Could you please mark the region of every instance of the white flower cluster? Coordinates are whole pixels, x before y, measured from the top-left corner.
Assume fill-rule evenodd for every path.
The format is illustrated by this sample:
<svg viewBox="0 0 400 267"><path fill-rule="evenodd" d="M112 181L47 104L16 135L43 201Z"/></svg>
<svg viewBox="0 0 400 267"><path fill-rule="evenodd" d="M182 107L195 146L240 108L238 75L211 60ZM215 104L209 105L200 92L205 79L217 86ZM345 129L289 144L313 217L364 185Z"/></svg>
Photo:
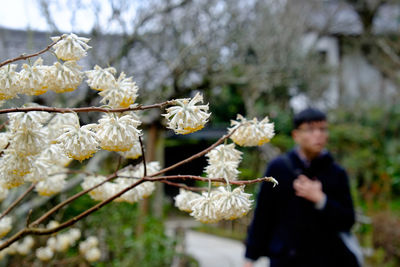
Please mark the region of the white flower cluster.
<svg viewBox="0 0 400 267"><path fill-rule="evenodd" d="M8 115L9 121L7 132L2 133L0 140L0 146L3 154L0 160L0 172L2 176L0 183L0 187L4 187L9 188L18 186L27 181L31 182L38 183L36 189L39 193L43 192L44 196L56 193L60 191L65 183L66 174L58 174L61 172L66 172L64 168L70 161L57 144L53 144L55 136L55 134L47 123L51 118L50 114L46 112L29 112L27 113L11 113ZM55 115L51 121L55 118L59 118L66 115L64 114ZM1 190L1 198L5 195L7 191Z"/></svg>
<svg viewBox="0 0 400 267"><path fill-rule="evenodd" d="M90 157L101 148L114 151L132 151L128 157L137 157L137 147L133 149L141 132L137 128L141 123L138 117L132 113L116 114L105 114L98 124L80 125L79 120L76 114L58 114L52 117L49 113L44 112L10 113L9 132L0 136L0 146L4 154L1 158L0 171L3 178L1 182L8 188L19 186L26 181L37 182L37 191L44 195L50 195L60 191L65 183L65 176L56 174L64 171L58 167L65 167L70 162L70 158L81 161ZM117 71L113 68L103 69L96 65L93 70L83 72L77 62L87 54L89 39L71 34L50 38L54 41L58 41L53 47L55 55L65 62L55 62L52 66L43 65L43 60L39 57L32 65L24 63L18 73L16 64L10 64L0 68L0 100L13 98L20 94L37 95L45 93L49 90L59 93L75 90L82 82L85 74L90 87L101 92L102 102L114 108L130 106L136 100L138 88L131 78L122 73L117 80L114 76Z"/></svg>
<svg viewBox="0 0 400 267"><path fill-rule="evenodd" d="M105 88L98 94L104 98L101 101L101 102L108 105L113 108L124 108L128 107L134 103L138 95L137 96L138 87L131 77L126 78L126 74L122 72L117 80L114 79L112 82L107 85L101 86Z"/></svg>
<svg viewBox="0 0 400 267"><path fill-rule="evenodd" d="M53 46L56 56L66 62L61 63L56 61L52 66L43 65L43 60L39 58L31 65L27 64L23 64L20 72L16 71L18 66L15 64L10 64L0 68L0 100L5 100L13 98L18 94L37 95L45 94L49 89L57 93L61 93L75 90L81 83L84 75L76 61L86 56L86 50L90 48L86 43L90 40L73 34L68 35L64 34L63 39ZM57 40L61 37L52 37L52 40Z"/></svg>
<svg viewBox="0 0 400 267"><path fill-rule="evenodd" d="M113 85L116 81L114 76L116 73L116 69L112 67L107 68L103 69L99 66L95 64L94 70L86 71L85 73L88 79L87 80L89 87L95 90L102 91L111 87L113 87L109 85Z"/></svg>
<svg viewBox="0 0 400 267"><path fill-rule="evenodd" d="M8 234L12 228L12 218L8 216L4 216L0 221L0 238L1 238Z"/></svg>
<svg viewBox="0 0 400 267"><path fill-rule="evenodd" d="M99 141L94 130L92 130L96 128L96 125L92 124L85 125L81 127L80 125L78 116L75 114L75 124L65 125L64 128L64 133L59 136L57 140L64 152L67 156L77 160L81 161L90 157L99 150Z"/></svg>
<svg viewBox="0 0 400 267"><path fill-rule="evenodd" d="M102 201L109 198L119 192L132 185L138 181L144 174L144 168L142 164L137 165L139 166L134 167L130 166L123 170L118 172L118 176L121 178L117 178L112 182L107 182L93 190L90 191L89 194L93 199L98 201ZM154 184L151 182L144 182L125 193L114 201L119 202L123 202L134 203L138 201L151 195L155 188ZM104 176L87 176L82 184L82 188L85 190L94 186L102 182L106 179ZM146 164L148 176L155 173L161 169L159 162L150 162Z"/></svg>
<svg viewBox="0 0 400 267"><path fill-rule="evenodd" d="M98 261L101 257L101 252L99 248L98 247L99 242L96 236L90 236L84 241L80 242L79 247L79 251L80 253L87 261L92 262Z"/></svg>
<svg viewBox="0 0 400 267"><path fill-rule="evenodd" d="M45 247L41 247L36 250L36 256L39 260L43 261L47 261L51 260L56 252L65 252L71 247L75 246L76 242L80 239L81 235L81 231L76 228L72 228L67 231L63 233L60 233L55 236L53 236L48 239ZM49 229L59 226L59 223L55 221L51 221L47 226L48 230Z"/></svg>
<svg viewBox="0 0 400 267"><path fill-rule="evenodd" d="M223 178L227 180L236 180L239 173L237 169L239 165L241 160L241 156L242 152L236 150L234 144L230 144L226 145L222 144L213 149L205 155L208 157L208 165L205 169L206 174L207 172L207 177L212 178Z"/></svg>
<svg viewBox="0 0 400 267"><path fill-rule="evenodd" d="M178 134L186 134L194 132L202 129L207 122L209 117L212 113L207 113L208 109L208 105L195 105L198 103L203 101L203 97L198 92L192 99L188 98L180 99L175 99L176 106L173 106L166 109L167 113L162 115L167 119L168 123L167 127L173 130Z"/></svg>
<svg viewBox="0 0 400 267"><path fill-rule="evenodd" d="M274 135L274 124L269 122L268 116L259 122L256 117L252 120L248 120L239 114L237 117L237 121L233 120L231 122L231 126L234 126L228 130L231 132L237 128L237 130L232 134L230 138L237 144L241 146L259 146L269 142Z"/></svg>
<svg viewBox="0 0 400 267"><path fill-rule="evenodd" d="M224 187L218 187L217 189L210 192L203 193L202 195L181 189L179 194L175 198L175 204L179 209L188 212L192 212L189 214L196 219L204 223L213 223L223 219L228 220L232 220L246 215L251 208L253 200L250 199L251 195L244 192L244 186L235 188L233 191Z"/></svg>
<svg viewBox="0 0 400 267"><path fill-rule="evenodd" d="M86 43L90 40L89 38L79 37L72 33L68 35L64 34L60 37L64 38L53 46L55 54L57 55L57 57L65 61L70 60L79 60L88 54L85 52L91 47ZM51 37L52 40L55 41L59 40L61 38L58 36L56 37Z"/></svg>
<svg viewBox="0 0 400 267"><path fill-rule="evenodd" d="M120 155L127 159L136 159L142 156L142 151L141 146L139 140L137 140L133 145L130 150L129 150L125 152L119 152Z"/></svg>
<svg viewBox="0 0 400 267"><path fill-rule="evenodd" d="M2 201L8 196L9 192L9 190L5 187L4 186L4 185L0 183L0 201Z"/></svg>
<svg viewBox="0 0 400 267"><path fill-rule="evenodd" d="M106 150L113 151L128 151L133 147L135 143L138 143L139 137L141 135L141 131L136 128L141 124L140 119L133 113L121 114L109 113L105 113L99 121L96 132L97 132L97 136L100 141L101 148Z"/></svg>
<svg viewBox="0 0 400 267"><path fill-rule="evenodd" d="M8 247L0 251L0 260L4 258L7 255L14 255L16 254L24 256L30 254L35 243L34 239L30 236L26 236L22 241L23 242L16 242L12 244Z"/></svg>

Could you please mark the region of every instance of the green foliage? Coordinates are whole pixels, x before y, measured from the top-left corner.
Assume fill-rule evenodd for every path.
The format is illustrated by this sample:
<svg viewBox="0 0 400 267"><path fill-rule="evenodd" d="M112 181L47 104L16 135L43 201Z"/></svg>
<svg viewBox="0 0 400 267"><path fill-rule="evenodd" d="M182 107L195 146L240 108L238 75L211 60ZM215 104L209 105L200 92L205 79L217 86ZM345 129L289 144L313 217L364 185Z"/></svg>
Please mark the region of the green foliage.
<svg viewBox="0 0 400 267"><path fill-rule="evenodd" d="M209 103L210 110L212 114L212 118L211 123L214 125L229 125L230 119L236 119L236 115L239 114L245 115L245 111L243 101L240 94L240 88L233 86L226 86L203 92L206 94L206 99L208 99Z"/></svg>
<svg viewBox="0 0 400 267"><path fill-rule="evenodd" d="M83 234L82 239L88 236L93 235L98 237L100 241L100 249L107 254L102 257L104 261L99 262L92 264L95 266L150 266L170 266L174 252L174 241L165 235L163 221L149 216L141 218L139 213L138 204L120 203L113 202L105 206L82 221L78 225ZM63 213L63 218L69 218L86 209L96 204L89 196L85 195L71 204ZM143 219L144 230L142 234L137 234L137 229L140 219ZM68 250L68 255L63 255L66 257L71 257L78 254L78 250Z"/></svg>
<svg viewBox="0 0 400 267"><path fill-rule="evenodd" d="M398 135L400 128L398 122L400 119L400 108L395 108L387 109L379 107L371 107L367 110L360 112L332 111L335 116L331 123L329 148L349 172L351 178L356 179L357 185L361 194L362 199L372 203L378 201L382 204L377 208L382 208L388 200L395 199L400 197L400 142Z"/></svg>
<svg viewBox="0 0 400 267"><path fill-rule="evenodd" d="M143 217L144 223L144 233L139 235L137 232L137 226L139 214L137 204L119 203L112 203L91 216L85 221L87 232L93 231L93 234L97 235L101 234L101 238L104 238L105 246L108 251L107 262L99 262L94 266L170 266L174 252L174 242L164 234L163 222L150 216Z"/></svg>

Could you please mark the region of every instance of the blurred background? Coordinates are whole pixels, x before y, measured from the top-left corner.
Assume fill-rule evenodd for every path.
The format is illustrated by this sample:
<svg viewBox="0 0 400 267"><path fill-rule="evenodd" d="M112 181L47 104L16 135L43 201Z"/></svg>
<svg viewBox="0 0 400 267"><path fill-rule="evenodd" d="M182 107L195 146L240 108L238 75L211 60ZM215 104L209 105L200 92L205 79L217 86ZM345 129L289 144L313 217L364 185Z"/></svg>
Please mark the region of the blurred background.
<svg viewBox="0 0 400 267"><path fill-rule="evenodd" d="M349 173L353 197L357 210L357 223L354 230L363 248L368 266L400 266L400 104L400 0L250 0L246 1L224 0L98 0L35 0L12 0L0 10L0 61L43 49L51 42L49 37L71 32L91 38L89 54L81 63L88 71L96 64L102 67L112 66L134 78L140 87L138 103L149 104L161 102L168 99L194 96L194 91L202 91L213 115L205 130L183 136L176 136L166 129L158 111L142 112L147 160L159 160L165 167L205 148L224 134L229 123L239 113L249 118L269 116L275 124L277 134L270 144L257 148L240 149L245 153L240 169L242 180L261 177L266 165L271 158L290 149L293 145L290 135L292 113L310 105L316 106L328 112L330 124L330 149L338 161ZM185 253L185 229L193 229L240 241L244 240L251 215L236 221L203 226L194 223L184 214L174 208L172 199L177 189L159 185L157 191L151 198L138 204L112 203L78 224L84 235L92 234L99 237L103 258L94 266L198 266L200 259ZM98 95L84 83L74 92L58 95L50 92L33 98L22 97L5 104L5 107L14 107L31 100L46 105L63 107L100 105ZM42 212L78 190L81 177L71 175L69 190L53 198L31 196L31 200L16 210L15 215L23 217L30 208L35 207L34 215ZM83 164L73 163L72 168L80 169L87 165L102 173L112 172L115 167L115 154L100 154ZM53 218L62 221L95 204L89 197L83 197ZM71 249L66 253L57 255L50 265L87 266L77 255L77 249ZM206 159L199 159L171 173L203 175ZM34 255L23 257L8 257L5 264L13 266L34 264ZM90 113L81 115L81 120L86 123L98 119L99 114ZM45 63L50 64L55 60L51 55L45 55ZM248 192L256 193L258 185L247 187ZM12 196L2 204L3 210L12 200Z"/></svg>

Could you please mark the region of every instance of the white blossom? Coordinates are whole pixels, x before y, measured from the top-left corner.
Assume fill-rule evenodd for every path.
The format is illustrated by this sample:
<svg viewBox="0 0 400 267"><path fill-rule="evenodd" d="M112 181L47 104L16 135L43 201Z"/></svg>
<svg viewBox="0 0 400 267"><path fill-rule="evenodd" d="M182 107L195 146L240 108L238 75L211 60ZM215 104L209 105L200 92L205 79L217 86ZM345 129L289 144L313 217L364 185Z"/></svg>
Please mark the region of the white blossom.
<svg viewBox="0 0 400 267"><path fill-rule="evenodd" d="M116 72L116 69L112 67L102 69L99 65L95 65L94 70L86 71L85 73L87 77L87 82L90 88L95 90L102 91L111 88L115 86L116 80L114 76Z"/></svg>
<svg viewBox="0 0 400 267"><path fill-rule="evenodd" d="M76 118L76 114L72 113L57 113L52 117L47 126L48 130L48 139L49 139L51 143L55 143L55 141L60 135L64 133L64 128L69 125L69 126L73 126L77 123Z"/></svg>
<svg viewBox="0 0 400 267"><path fill-rule="evenodd" d="M22 65L22 69L19 74L20 78L20 88L21 86L20 92L29 95L40 95L46 93L48 90L47 78L46 77L50 75L50 67L42 65L43 60L39 57L32 66L25 64Z"/></svg>
<svg viewBox="0 0 400 267"><path fill-rule="evenodd" d="M4 184L0 182L0 201L2 201L8 196L9 192L9 191Z"/></svg>
<svg viewBox="0 0 400 267"><path fill-rule="evenodd" d="M231 144L227 144L229 145L222 144L216 147L205 155L209 158L209 162L213 162L211 163L222 161L226 162L227 161L240 162L242 153L239 150L235 149L235 145L233 143Z"/></svg>
<svg viewBox="0 0 400 267"><path fill-rule="evenodd" d="M4 66L0 68L0 100L5 100L13 98L19 93L20 87L19 82L20 80L19 73L15 71L18 65L14 64L10 64Z"/></svg>
<svg viewBox="0 0 400 267"><path fill-rule="evenodd" d="M232 120L231 123L232 128L228 129L231 133L234 129L238 128L230 137L235 143L241 146L259 146L264 144L270 141L270 140L274 135L274 124L269 122L268 116L259 122L256 117L252 120L246 120L243 116L239 115L237 117L237 121Z"/></svg>
<svg viewBox="0 0 400 267"><path fill-rule="evenodd" d="M123 108L128 107L134 103L138 95L137 96L138 87L134 81L132 81L132 77L124 78L127 76L122 72L117 80L112 87L106 88L98 94L102 96L101 104L102 103L106 104L113 108Z"/></svg>
<svg viewBox="0 0 400 267"><path fill-rule="evenodd" d="M202 129L207 122L209 117L212 114L207 113L208 109L208 105L195 105L200 102L203 102L203 97L198 92L192 99L188 98L180 99L176 99L175 101L177 105L166 109L167 113L162 115L167 119L168 123L167 127L173 130L178 134L186 134L194 132Z"/></svg>
<svg viewBox="0 0 400 267"><path fill-rule="evenodd" d="M213 223L218 221L221 219L218 215L218 208L220 208L216 205L216 201L213 198L213 194L212 192L210 193L204 193L199 197L194 199L189 202L189 205L192 206L192 212L189 214L192 216L197 220L204 223Z"/></svg>
<svg viewBox="0 0 400 267"><path fill-rule="evenodd" d="M30 171L24 178L26 181L33 182L37 182L42 181L47 179L49 174L49 170L51 167L51 165L47 162L39 158L35 160Z"/></svg>
<svg viewBox="0 0 400 267"><path fill-rule="evenodd" d="M80 253L84 255L89 250L98 246L99 242L98 238L94 236L90 236L84 241L80 242L79 247L79 249Z"/></svg>
<svg viewBox="0 0 400 267"><path fill-rule="evenodd" d="M17 154L23 157L30 156L38 154L48 145L47 138L47 132L43 128L31 127L24 127L19 130L15 131L11 136L10 141L10 148L14 150Z"/></svg>
<svg viewBox="0 0 400 267"><path fill-rule="evenodd" d="M53 116L49 113L44 111L31 111L29 112L22 112L8 113L9 124L8 127L11 131L23 130L27 127L35 127L39 128L43 127L43 124L47 123L49 119ZM30 107L36 108L44 107L34 103L27 103L23 105L23 107Z"/></svg>
<svg viewBox="0 0 400 267"><path fill-rule="evenodd" d="M22 112L10 113L8 114L9 122L8 128L10 129L10 132L23 131L28 130L32 128L38 129L42 127L44 123L45 123L50 119L51 115L50 113L46 112L33 111L31 112ZM24 105L27 107L40 107L39 105L32 103Z"/></svg>
<svg viewBox="0 0 400 267"><path fill-rule="evenodd" d="M252 206L253 200L249 199L252 195L244 192L244 185L236 188L232 191L228 190L224 187L219 187L214 193L214 199L218 207L218 211L219 217L222 217L223 219L232 220L243 216L247 214L250 210Z"/></svg>
<svg viewBox="0 0 400 267"><path fill-rule="evenodd" d="M92 129L96 126L92 124L85 125L80 128L78 116L76 114L76 121L75 125L67 125L64 127L65 133L63 134L57 139L66 155L74 159L81 161L90 157L98 151L99 143L95 133Z"/></svg>
<svg viewBox="0 0 400 267"><path fill-rule="evenodd" d="M104 184L88 192L89 196L95 200L100 201L107 199L110 196L109 191L107 185L107 183ZM81 185L84 190L86 190L106 180L106 177L98 175L96 176L87 176L85 177L83 182Z"/></svg>
<svg viewBox="0 0 400 267"><path fill-rule="evenodd" d="M38 160L44 162L48 164L54 165L62 167L65 167L73 160L67 156L60 146L60 144L51 144L51 145L44 149L39 156Z"/></svg>
<svg viewBox="0 0 400 267"><path fill-rule="evenodd" d="M51 229L59 226L61 224L57 221L53 220L51 220L46 226L47 229Z"/></svg>
<svg viewBox="0 0 400 267"><path fill-rule="evenodd" d="M35 189L40 195L45 196L50 196L60 192L65 187L66 183L65 178L66 180L66 174L62 173L56 173L57 169L51 171L53 171L53 173L49 173L49 177L48 178L37 183ZM57 170L61 170L63 169L59 169Z"/></svg>
<svg viewBox="0 0 400 267"><path fill-rule="evenodd" d="M16 248L18 254L23 255L28 255L31 251L35 243L34 240L31 236L26 236L21 243L18 243L17 250Z"/></svg>
<svg viewBox="0 0 400 267"><path fill-rule="evenodd" d="M78 65L75 60L70 60L72 61L67 61L63 64L56 62L53 65L49 70L48 83L49 89L57 93L69 92L75 90L83 80L83 74L81 71L81 66Z"/></svg>
<svg viewBox="0 0 400 267"><path fill-rule="evenodd" d="M88 250L84 255L85 259L89 261L90 262L94 262L99 260L101 256L101 252L99 248L95 247Z"/></svg>
<svg viewBox="0 0 400 267"><path fill-rule="evenodd" d="M71 244L72 247L78 239L79 240L81 236L81 232L80 229L76 228L73 228L71 229L65 234L69 235L70 240Z"/></svg>
<svg viewBox="0 0 400 267"><path fill-rule="evenodd" d="M8 132L1 132L0 135L0 151L4 150L7 146L8 144L9 146L10 139L12 135Z"/></svg>
<svg viewBox="0 0 400 267"><path fill-rule="evenodd" d="M78 60L87 55L87 51L91 47L86 43L90 40L89 38L79 37L71 32L69 35L65 34L62 35L63 39L56 43L53 47L55 53L57 57L65 61L70 60ZM52 41L57 41L61 37L57 36L58 37L51 37Z"/></svg>
<svg viewBox="0 0 400 267"><path fill-rule="evenodd" d="M14 150L7 149L4 153L0 160L0 166L1 184L8 188L17 187L25 182L24 177L27 174L31 171L32 163L31 157L22 157L17 154Z"/></svg>
<svg viewBox="0 0 400 267"><path fill-rule="evenodd" d="M9 233L12 228L12 218L8 216L4 216L0 221L0 238L4 237L8 233Z"/></svg>
<svg viewBox="0 0 400 267"><path fill-rule="evenodd" d="M72 240L71 240L69 235L64 233L62 234L58 234L55 238L55 248L54 250L58 252L64 252L68 250L72 243Z"/></svg>
<svg viewBox="0 0 400 267"><path fill-rule="evenodd" d="M49 247L41 247L36 250L36 256L39 260L44 261L49 261L54 255L54 254L53 250Z"/></svg>
<svg viewBox="0 0 400 267"><path fill-rule="evenodd" d="M127 159L136 159L142 156L142 151L141 146L139 141L137 140L133 145L130 150L129 150L125 152L118 152L120 155Z"/></svg>
<svg viewBox="0 0 400 267"><path fill-rule="evenodd" d="M215 162L206 166L205 171L207 173L207 177L212 178L222 178L230 180L237 180L238 174L241 173L237 170L238 164L238 162L230 161L222 161L218 162Z"/></svg>
<svg viewBox="0 0 400 267"><path fill-rule="evenodd" d="M128 151L137 142L139 137L142 132L136 128L141 124L139 119L136 115L132 113L123 115L112 113L106 113L100 120L96 131L98 139L99 139L101 148L111 151Z"/></svg>
<svg viewBox="0 0 400 267"><path fill-rule="evenodd" d="M180 210L187 212L192 212L192 207L190 204L190 202L194 199L201 197L201 195L193 192L192 191L188 191L184 189L180 188L179 193L174 199L175 201L175 206Z"/></svg>

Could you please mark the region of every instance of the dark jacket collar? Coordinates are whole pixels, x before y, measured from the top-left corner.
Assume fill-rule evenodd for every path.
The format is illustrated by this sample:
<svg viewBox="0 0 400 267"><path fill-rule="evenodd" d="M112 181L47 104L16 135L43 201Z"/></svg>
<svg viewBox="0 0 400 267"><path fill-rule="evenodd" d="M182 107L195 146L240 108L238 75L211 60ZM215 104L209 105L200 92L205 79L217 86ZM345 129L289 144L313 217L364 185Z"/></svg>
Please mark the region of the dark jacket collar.
<svg viewBox="0 0 400 267"><path fill-rule="evenodd" d="M304 174L315 175L320 171L320 170L325 169L331 165L332 165L334 161L333 158L330 153L326 150L323 151L320 155L309 162L306 161L301 158L296 147L288 152L288 154L294 166L302 170Z"/></svg>

